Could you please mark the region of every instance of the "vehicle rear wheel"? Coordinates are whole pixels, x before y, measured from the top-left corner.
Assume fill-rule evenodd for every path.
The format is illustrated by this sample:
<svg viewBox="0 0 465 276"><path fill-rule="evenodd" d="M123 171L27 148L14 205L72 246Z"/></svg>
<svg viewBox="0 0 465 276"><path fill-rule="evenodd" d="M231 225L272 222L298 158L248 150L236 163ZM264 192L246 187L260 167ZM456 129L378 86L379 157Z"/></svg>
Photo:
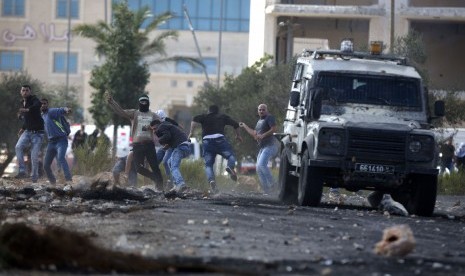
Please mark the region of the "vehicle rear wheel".
<svg viewBox="0 0 465 276"><path fill-rule="evenodd" d="M284 149L281 153L280 159L279 176L279 196L278 194L279 199L285 203L290 204L296 204L297 202L298 177L290 174L290 172L293 168L287 158L288 149Z"/></svg>
<svg viewBox="0 0 465 276"><path fill-rule="evenodd" d="M301 205L316 206L320 204L323 190L323 181L322 176L321 169L312 167L309 167L309 154L307 148L302 155L301 165L301 169L299 181L298 198L298 203Z"/></svg>
<svg viewBox="0 0 465 276"><path fill-rule="evenodd" d="M406 207L406 208L410 214L414 214L420 216L432 216L435 207L437 192L437 184L438 180L436 175L427 175L418 174L410 176L413 187L409 202Z"/></svg>

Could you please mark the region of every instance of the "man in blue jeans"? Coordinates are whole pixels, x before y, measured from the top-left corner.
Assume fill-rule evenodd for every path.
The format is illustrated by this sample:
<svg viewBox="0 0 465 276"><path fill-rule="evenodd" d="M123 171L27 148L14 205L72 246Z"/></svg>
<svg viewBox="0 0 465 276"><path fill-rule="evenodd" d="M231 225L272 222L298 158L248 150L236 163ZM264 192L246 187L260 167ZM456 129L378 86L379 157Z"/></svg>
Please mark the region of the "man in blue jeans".
<svg viewBox="0 0 465 276"><path fill-rule="evenodd" d="M268 113L268 109L266 104L260 104L258 107L258 111L259 119L254 130L241 121L240 125L258 142L259 150L257 157L257 172L263 191L268 194L273 192L276 187L276 183L268 166L269 161L277 155L279 150L280 145L278 139L273 135L277 129L276 121L275 117Z"/></svg>
<svg viewBox="0 0 465 276"><path fill-rule="evenodd" d="M32 88L28 85L22 85L20 92L23 99L21 108L19 108L19 117L23 120L23 124L18 134L19 138L15 147L16 155L18 163L19 171L18 175L14 178L27 178L26 167L24 159L24 149L29 146L31 146L31 172L32 182L36 183L39 177L39 155L44 136L44 122L41 115L41 101L34 95L32 95Z"/></svg>
<svg viewBox="0 0 465 276"><path fill-rule="evenodd" d="M236 159L232 147L224 135L224 129L226 125L232 126L235 130L237 139L242 143L242 138L239 131L239 124L228 115L219 113L219 107L215 105L210 105L208 113L195 116L192 121L189 136L191 138L195 129L198 125L202 125L202 134L203 156L205 163L205 169L208 181L210 185L212 193L218 193L213 167L217 153L227 160L227 166L226 171L229 173L232 180L237 181L237 175L234 168L235 168Z"/></svg>
<svg viewBox="0 0 465 276"><path fill-rule="evenodd" d="M151 128L158 137L159 139L159 143L166 149L172 149L171 157L168 162L169 169L174 182L174 187L164 196L169 196L185 192L187 188L187 186L182 175L180 171L180 167L182 159L188 157L191 153L190 149L190 145L188 141L187 136L179 127L172 124L166 121L163 122L157 119L158 120L153 120L150 124Z"/></svg>
<svg viewBox="0 0 465 276"><path fill-rule="evenodd" d="M173 148L168 148L166 149L162 147L156 151L158 162L163 164L167 178L167 182L169 186L171 184L171 180L172 178L169 166L169 161L170 159L172 154ZM164 110L160 109L155 112L160 118L161 123L162 122L166 122L165 121L181 128L182 130L182 127L174 120L168 117Z"/></svg>
<svg viewBox="0 0 465 276"><path fill-rule="evenodd" d="M56 184L56 178L51 168L52 161L56 157L58 164L57 164L63 171L66 182L72 182L72 177L66 158L66 153L68 146L68 134L61 121L66 119L61 117L71 112L71 109L67 107L53 108L49 108L48 104L49 104L48 100L44 98L40 100L42 104L41 109L48 141L44 162L44 170L49 180L50 184Z"/></svg>

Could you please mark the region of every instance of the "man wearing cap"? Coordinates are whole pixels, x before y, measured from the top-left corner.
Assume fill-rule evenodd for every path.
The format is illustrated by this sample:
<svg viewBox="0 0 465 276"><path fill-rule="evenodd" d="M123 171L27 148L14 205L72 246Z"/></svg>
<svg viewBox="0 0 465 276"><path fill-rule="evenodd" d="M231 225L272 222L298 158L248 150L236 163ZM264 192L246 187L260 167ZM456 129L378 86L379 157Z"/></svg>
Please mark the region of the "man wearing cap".
<svg viewBox="0 0 465 276"><path fill-rule="evenodd" d="M139 99L139 109L123 109L113 98L109 92L105 92L105 97L111 109L117 114L131 121L131 135L133 142L133 165L137 167L137 172L143 174L144 172L144 161L147 160L152 170L150 178L155 182L157 190L163 190L163 181L156 154L153 133L150 127L150 122L161 118L149 109L149 97L146 95L142 95Z"/></svg>

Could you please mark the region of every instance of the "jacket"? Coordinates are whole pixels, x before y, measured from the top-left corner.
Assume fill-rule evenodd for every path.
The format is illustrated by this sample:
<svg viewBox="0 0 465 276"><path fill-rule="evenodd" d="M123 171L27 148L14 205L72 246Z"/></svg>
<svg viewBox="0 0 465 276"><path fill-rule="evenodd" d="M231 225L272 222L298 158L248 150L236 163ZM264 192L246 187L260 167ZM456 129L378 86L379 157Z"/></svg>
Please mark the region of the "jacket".
<svg viewBox="0 0 465 276"><path fill-rule="evenodd" d="M175 148L181 144L182 143L187 142L188 138L187 136L179 127L167 122L161 122L163 123L159 124L155 133L159 138L159 143L162 145L168 144L171 148Z"/></svg>
<svg viewBox="0 0 465 276"><path fill-rule="evenodd" d="M54 121L59 121L59 116L64 116L65 112L64 108L60 107L61 108L49 108L47 112L43 113L42 116L44 121L45 129L47 136L49 140L54 140L62 137L66 137L68 136L64 130L57 125Z"/></svg>
<svg viewBox="0 0 465 276"><path fill-rule="evenodd" d="M43 119L41 115L41 103L39 99L35 95L31 95L22 100L22 107L29 109L29 112L22 113L23 117L23 122L22 129L32 131L44 131L44 123Z"/></svg>

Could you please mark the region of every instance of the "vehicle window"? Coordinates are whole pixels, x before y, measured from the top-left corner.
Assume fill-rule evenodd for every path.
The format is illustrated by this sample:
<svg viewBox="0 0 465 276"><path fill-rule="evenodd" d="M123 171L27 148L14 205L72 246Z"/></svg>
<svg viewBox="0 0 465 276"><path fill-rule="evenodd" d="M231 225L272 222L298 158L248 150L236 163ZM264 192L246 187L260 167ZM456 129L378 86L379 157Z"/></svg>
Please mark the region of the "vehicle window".
<svg viewBox="0 0 465 276"><path fill-rule="evenodd" d="M420 83L417 79L398 77L374 76L364 76L349 74L324 73L319 75L316 85L324 88L328 88L328 92L325 100L336 104L347 103L357 103L389 106L421 109L421 94Z"/></svg>

